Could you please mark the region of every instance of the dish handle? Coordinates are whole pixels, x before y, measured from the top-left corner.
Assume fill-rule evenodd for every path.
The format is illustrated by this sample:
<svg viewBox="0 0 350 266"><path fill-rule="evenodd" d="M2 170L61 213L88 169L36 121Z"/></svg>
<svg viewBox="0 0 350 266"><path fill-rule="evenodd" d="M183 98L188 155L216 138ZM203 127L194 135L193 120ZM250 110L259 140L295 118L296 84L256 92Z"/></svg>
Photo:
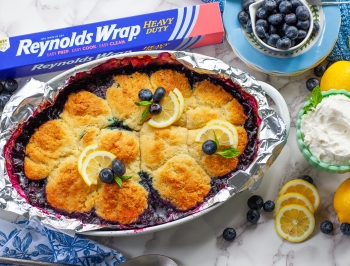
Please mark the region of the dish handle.
<svg viewBox="0 0 350 266"><path fill-rule="evenodd" d="M266 93L269 97L270 96L275 103L279 111L279 113L283 120L286 125L287 132L287 136L289 135L290 127L290 115L288 107L283 97L279 92L279 91L269 84L265 83L266 82L259 81L260 84L262 88Z"/></svg>

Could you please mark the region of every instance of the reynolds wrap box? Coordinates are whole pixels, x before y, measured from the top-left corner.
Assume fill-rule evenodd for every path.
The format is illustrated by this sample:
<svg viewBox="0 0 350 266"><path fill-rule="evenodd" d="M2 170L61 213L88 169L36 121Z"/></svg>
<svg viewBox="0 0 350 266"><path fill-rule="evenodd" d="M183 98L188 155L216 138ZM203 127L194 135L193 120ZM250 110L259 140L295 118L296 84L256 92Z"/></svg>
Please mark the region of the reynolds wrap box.
<svg viewBox="0 0 350 266"><path fill-rule="evenodd" d="M183 50L222 42L224 31L218 3L205 4L147 14L72 27L0 39L0 79L29 76L68 69L80 64L101 58L117 54L138 51L161 50Z"/></svg>

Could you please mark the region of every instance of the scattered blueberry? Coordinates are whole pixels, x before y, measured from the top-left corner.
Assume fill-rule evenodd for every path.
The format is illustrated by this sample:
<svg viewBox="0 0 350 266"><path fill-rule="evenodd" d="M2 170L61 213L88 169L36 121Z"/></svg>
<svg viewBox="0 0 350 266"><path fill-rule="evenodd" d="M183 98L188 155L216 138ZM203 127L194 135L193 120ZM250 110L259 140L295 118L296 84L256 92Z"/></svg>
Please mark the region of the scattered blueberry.
<svg viewBox="0 0 350 266"><path fill-rule="evenodd" d="M210 155L214 154L217 150L217 146L215 142L216 141L210 140L206 140L202 145L202 149L205 154Z"/></svg>
<svg viewBox="0 0 350 266"><path fill-rule="evenodd" d="M315 34L319 31L320 27L319 23L316 21L314 21L313 26L313 32L311 33Z"/></svg>
<svg viewBox="0 0 350 266"><path fill-rule="evenodd" d="M0 109L3 109L8 101L11 99L9 98L13 95L11 93L4 91L6 92L1 93L0 96Z"/></svg>
<svg viewBox="0 0 350 266"><path fill-rule="evenodd" d="M258 26L262 26L266 32L268 29L269 24L268 24L267 20L263 19L259 19L257 20L255 25Z"/></svg>
<svg viewBox="0 0 350 266"><path fill-rule="evenodd" d="M320 84L319 80L315 78L311 78L307 80L306 83L306 88L310 91L312 91L314 87L315 89L315 87Z"/></svg>
<svg viewBox="0 0 350 266"><path fill-rule="evenodd" d="M330 234L333 230L333 225L331 221L327 220L323 221L320 225L320 229L322 233L326 234Z"/></svg>
<svg viewBox="0 0 350 266"><path fill-rule="evenodd" d="M292 11L295 13L298 6L300 6L303 4L298 0L290 0L290 1L292 5Z"/></svg>
<svg viewBox="0 0 350 266"><path fill-rule="evenodd" d="M297 38L298 36L298 29L294 26L290 26L286 28L285 36L288 38L292 40L293 38L293 40Z"/></svg>
<svg viewBox="0 0 350 266"><path fill-rule="evenodd" d="M300 20L307 20L310 16L310 15L306 7L302 5L301 5L296 8L296 15L299 21Z"/></svg>
<svg viewBox="0 0 350 266"><path fill-rule="evenodd" d="M270 12L273 12L276 8L277 5L275 0L264 0L263 4L262 4L265 9Z"/></svg>
<svg viewBox="0 0 350 266"><path fill-rule="evenodd" d="M18 88L18 84L16 80L11 78L9 78L5 80L4 85L4 89L9 92L13 92Z"/></svg>
<svg viewBox="0 0 350 266"><path fill-rule="evenodd" d="M138 94L139 99L142 101L151 101L153 97L153 96L152 92L148 89L141 89Z"/></svg>
<svg viewBox="0 0 350 266"><path fill-rule="evenodd" d="M284 50L288 50L291 46L291 41L289 38L285 37L282 37L284 38L278 40L276 44L276 47L279 49Z"/></svg>
<svg viewBox="0 0 350 266"><path fill-rule="evenodd" d="M125 173L126 172L126 168L123 162L122 161L118 159L114 159L112 162L112 169L115 175L116 174L118 176L123 176Z"/></svg>
<svg viewBox="0 0 350 266"><path fill-rule="evenodd" d="M277 14L273 14L268 17L268 22L272 25L278 25L282 23L283 19L282 14L278 13Z"/></svg>
<svg viewBox="0 0 350 266"><path fill-rule="evenodd" d="M245 0L242 2L242 6L245 11L249 12L249 6L256 1L252 0Z"/></svg>
<svg viewBox="0 0 350 266"><path fill-rule="evenodd" d="M284 18L285 23L289 25L293 25L297 22L297 18L295 14L293 13L288 13L290 14L286 14Z"/></svg>
<svg viewBox="0 0 350 266"><path fill-rule="evenodd" d="M232 242L236 237L236 231L232 228L226 228L223 232L223 238L227 241L228 241Z"/></svg>
<svg viewBox="0 0 350 266"><path fill-rule="evenodd" d="M1 94L4 90L4 87L2 83L0 81L0 92Z"/></svg>
<svg viewBox="0 0 350 266"><path fill-rule="evenodd" d="M270 13L265 9L263 7L259 7L256 12L256 16L261 19L267 19Z"/></svg>
<svg viewBox="0 0 350 266"><path fill-rule="evenodd" d="M152 103L149 107L149 113L152 115L156 115L160 114L162 110L162 106L158 103Z"/></svg>
<svg viewBox="0 0 350 266"><path fill-rule="evenodd" d="M259 214L258 210L252 209L250 209L247 213L246 217L248 221L255 224L256 223L257 223L260 218L260 212Z"/></svg>
<svg viewBox="0 0 350 266"><path fill-rule="evenodd" d="M311 177L308 175L302 175L298 178L304 180L310 183L311 184L313 184L313 180L312 177Z"/></svg>
<svg viewBox="0 0 350 266"><path fill-rule="evenodd" d="M165 96L166 92L166 90L162 87L158 87L154 93L153 98L154 102L157 103L161 102Z"/></svg>
<svg viewBox="0 0 350 266"><path fill-rule="evenodd" d="M100 180L105 183L111 183L113 181L114 177L113 171L112 170L108 168L105 168L100 171L99 176Z"/></svg>
<svg viewBox="0 0 350 266"><path fill-rule="evenodd" d="M345 235L350 235L350 224L348 223L341 223L340 227L340 231Z"/></svg>
<svg viewBox="0 0 350 266"><path fill-rule="evenodd" d="M263 207L264 211L268 212L272 212L275 208L275 203L273 201L269 200L267 201L263 204Z"/></svg>
<svg viewBox="0 0 350 266"><path fill-rule="evenodd" d="M266 32L265 28L261 25L257 25L259 26L256 26L256 30L255 28L257 36L261 38L265 38L267 33Z"/></svg>
<svg viewBox="0 0 350 266"><path fill-rule="evenodd" d="M252 27L252 23L250 19L247 21L246 28L247 33L252 33L253 32Z"/></svg>
<svg viewBox="0 0 350 266"><path fill-rule="evenodd" d="M299 28L298 33L298 38L297 36L296 40L300 40L300 41L304 39L306 37L307 33L305 30L300 30Z"/></svg>
<svg viewBox="0 0 350 266"><path fill-rule="evenodd" d="M327 68L323 65L319 65L315 67L314 70L314 74L319 77L321 77L324 73L326 69Z"/></svg>
<svg viewBox="0 0 350 266"><path fill-rule="evenodd" d="M279 5L279 11L282 13L287 14L291 13L292 9L292 4L288 1L282 1Z"/></svg>
<svg viewBox="0 0 350 266"><path fill-rule="evenodd" d="M308 30L310 26L310 24L309 20L298 20L296 26L301 29Z"/></svg>
<svg viewBox="0 0 350 266"><path fill-rule="evenodd" d="M267 44L273 47L276 47L276 44L277 42L280 38L278 34L272 34L268 37L267 42Z"/></svg>
<svg viewBox="0 0 350 266"><path fill-rule="evenodd" d="M252 209L258 210L262 208L263 206L263 198L261 196L257 195L254 195L250 197L247 202L249 208Z"/></svg>
<svg viewBox="0 0 350 266"><path fill-rule="evenodd" d="M243 10L239 12L238 15L238 19L241 24L246 25L248 21L250 18L249 14L245 11L243 11Z"/></svg>

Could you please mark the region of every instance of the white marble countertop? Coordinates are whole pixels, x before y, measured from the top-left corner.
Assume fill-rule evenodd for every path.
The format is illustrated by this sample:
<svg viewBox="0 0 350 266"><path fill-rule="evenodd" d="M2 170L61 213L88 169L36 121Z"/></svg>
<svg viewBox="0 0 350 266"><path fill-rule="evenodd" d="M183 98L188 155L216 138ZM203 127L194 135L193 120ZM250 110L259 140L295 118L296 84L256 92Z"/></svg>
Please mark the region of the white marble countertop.
<svg viewBox="0 0 350 266"><path fill-rule="evenodd" d="M252 194L247 191L240 193L221 206L197 219L170 229L153 233L122 237L90 237L97 241L120 251L127 259L144 254L162 254L171 257L181 266L211 266L246 265L274 266L285 265L291 266L312 265L349 265L350 261L350 238L341 234L332 203L334 193L339 184L350 175L338 175L318 171L309 165L304 159L298 149L295 138L295 123L297 115L309 92L306 88L305 81L314 75L311 70L294 77L274 77L249 69L233 52L225 40L222 44L198 48L191 51L215 57L230 65L245 70L258 79L266 82L278 89L285 99L289 107L292 121L288 142L281 154L265 175L259 189L254 193L262 196L266 200L276 200L278 191L284 183L304 173L312 176L321 196L321 204L316 213L316 228L310 238L302 243L289 243L278 236L274 227L274 220L272 214L261 211L261 217L257 225L253 225L246 221L247 200ZM116 18L185 6L200 4L200 0L85 0L0 0L0 35L6 34L11 36ZM334 223L335 231L330 235L322 234L318 226L327 218ZM221 234L226 227L236 228L237 237L232 243L224 241ZM46 81L57 73L33 77L39 80ZM21 83L26 79L18 79Z"/></svg>

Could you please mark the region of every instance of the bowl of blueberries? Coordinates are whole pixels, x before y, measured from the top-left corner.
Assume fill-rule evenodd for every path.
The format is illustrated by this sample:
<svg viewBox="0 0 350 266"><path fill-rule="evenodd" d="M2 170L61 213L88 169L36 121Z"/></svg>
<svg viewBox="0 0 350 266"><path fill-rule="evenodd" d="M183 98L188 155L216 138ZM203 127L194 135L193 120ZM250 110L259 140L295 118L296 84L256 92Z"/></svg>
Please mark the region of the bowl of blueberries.
<svg viewBox="0 0 350 266"><path fill-rule="evenodd" d="M241 23L246 21L245 26L248 33L253 33L260 45L266 50L274 54L283 55L291 54L306 44L314 30L314 23L312 13L307 3L303 0L259 0L255 2L252 0L243 0L242 4L245 8L238 14L238 18Z"/></svg>

